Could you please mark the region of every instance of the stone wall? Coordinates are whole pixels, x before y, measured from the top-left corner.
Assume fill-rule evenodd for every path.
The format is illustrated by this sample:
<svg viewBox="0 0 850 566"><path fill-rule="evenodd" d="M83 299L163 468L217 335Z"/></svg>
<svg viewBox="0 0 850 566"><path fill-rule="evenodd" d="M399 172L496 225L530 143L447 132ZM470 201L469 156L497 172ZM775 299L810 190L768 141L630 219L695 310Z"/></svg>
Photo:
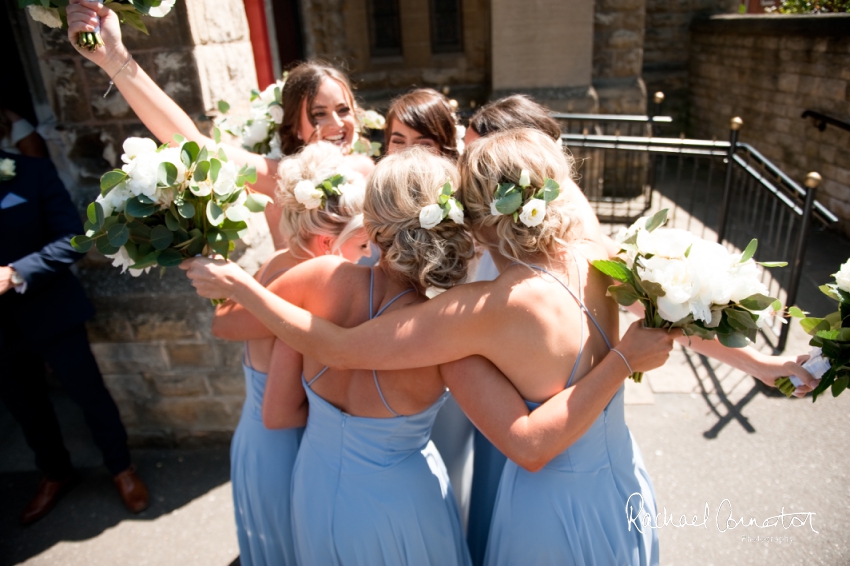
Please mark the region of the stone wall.
<svg viewBox="0 0 850 566"><path fill-rule="evenodd" d="M716 16L694 24L690 54L690 84L691 128L698 137L726 139L729 119L736 115L743 119L741 140L750 143L799 183L809 171L817 171L824 177L817 198L841 219L841 230L850 235L850 132L829 126L822 132L800 116L808 108L850 123L850 14L822 14L797 16Z"/></svg>
<svg viewBox="0 0 850 566"><path fill-rule="evenodd" d="M117 402L133 444L168 444L228 439L238 421L244 390L240 361L241 345L215 340L209 332L213 310L208 300L199 299L180 270L170 270L162 276L156 271L138 278L123 275L93 248L76 270L98 312L88 326L92 347L109 388ZM249 91L257 85L243 2L239 0L182 0L163 20L146 19L150 37L122 25L125 42L141 66L205 131L211 126L207 115L219 99L248 104ZM55 128L47 130L51 155L82 214L85 205L97 196L100 175L120 164L121 142L128 136L151 136L117 90L103 99L109 77L70 48L64 32L21 20L36 52L44 91L55 119ZM258 252L271 250L261 226L252 235L254 247L245 257L256 267Z"/></svg>
<svg viewBox="0 0 850 566"><path fill-rule="evenodd" d="M648 0L596 0L594 18L593 59L593 85L598 97L600 113L621 114L644 114L646 106L646 88L641 77L641 72L644 55L645 14Z"/></svg>
<svg viewBox="0 0 850 566"><path fill-rule="evenodd" d="M686 131L688 120L688 58L690 42L690 26L694 19L709 16L715 14L736 12L740 0L646 0L646 24L643 48L642 76L645 83L651 105L654 92L661 91L666 95L661 110L662 114L673 116L675 121L663 134L676 136Z"/></svg>

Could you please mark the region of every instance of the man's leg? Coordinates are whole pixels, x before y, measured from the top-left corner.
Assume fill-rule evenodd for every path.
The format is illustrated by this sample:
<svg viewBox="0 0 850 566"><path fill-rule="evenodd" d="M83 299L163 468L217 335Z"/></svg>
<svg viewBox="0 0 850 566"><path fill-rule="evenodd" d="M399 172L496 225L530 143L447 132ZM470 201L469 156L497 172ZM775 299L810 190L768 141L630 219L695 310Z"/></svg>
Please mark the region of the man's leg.
<svg viewBox="0 0 850 566"><path fill-rule="evenodd" d="M117 406L105 386L97 364L91 352L84 325L80 325L39 344L40 353L50 365L55 375L69 396L81 407L95 442L102 452L105 465L114 476L130 468L131 464L126 431L121 421Z"/></svg>

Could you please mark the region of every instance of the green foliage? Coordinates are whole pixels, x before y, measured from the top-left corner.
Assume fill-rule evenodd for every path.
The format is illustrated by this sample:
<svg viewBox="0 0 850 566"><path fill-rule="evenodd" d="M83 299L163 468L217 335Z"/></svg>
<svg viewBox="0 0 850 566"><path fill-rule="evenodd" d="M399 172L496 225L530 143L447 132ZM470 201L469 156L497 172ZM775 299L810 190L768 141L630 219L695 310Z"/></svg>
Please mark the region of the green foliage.
<svg viewBox="0 0 850 566"><path fill-rule="evenodd" d="M783 0L779 8L779 13L792 14L828 12L850 12L850 0L819 0L815 1L805 0Z"/></svg>

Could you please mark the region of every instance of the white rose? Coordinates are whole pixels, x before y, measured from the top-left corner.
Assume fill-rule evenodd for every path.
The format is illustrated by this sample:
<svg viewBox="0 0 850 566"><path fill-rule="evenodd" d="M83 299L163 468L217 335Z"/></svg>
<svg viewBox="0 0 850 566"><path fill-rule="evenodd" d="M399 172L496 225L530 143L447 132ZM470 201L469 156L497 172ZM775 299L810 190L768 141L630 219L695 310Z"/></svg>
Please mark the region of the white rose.
<svg viewBox="0 0 850 566"><path fill-rule="evenodd" d="M104 198L104 203L108 206L110 206L113 211L123 211L127 200L135 196L127 187L126 183L121 183L110 191Z"/></svg>
<svg viewBox="0 0 850 566"><path fill-rule="evenodd" d="M121 158L124 163L128 163L139 155L156 152L158 146L152 139L148 138L130 137L124 141L123 146L124 154L122 154Z"/></svg>
<svg viewBox="0 0 850 566"><path fill-rule="evenodd" d="M43 24L49 27L59 29L63 25L57 9L53 8L48 8L31 5L27 7L30 17L35 21Z"/></svg>
<svg viewBox="0 0 850 566"><path fill-rule="evenodd" d="M160 18L163 17L169 13L175 4L176 0L162 0L159 6L150 8L148 14L152 17Z"/></svg>
<svg viewBox="0 0 850 566"><path fill-rule="evenodd" d="M504 215L496 209L496 202L494 199L490 204L490 211L492 216L497 216Z"/></svg>
<svg viewBox="0 0 850 566"><path fill-rule="evenodd" d="M15 176L15 161L11 159L2 159L0 162L0 176L8 178L11 178Z"/></svg>
<svg viewBox="0 0 850 566"><path fill-rule="evenodd" d="M438 225L443 220L443 211L439 204L432 204L422 208L419 215L420 227L427 229L431 229Z"/></svg>
<svg viewBox="0 0 850 566"><path fill-rule="evenodd" d="M272 103L276 101L275 93L275 89L281 86L277 83L273 83L266 87L260 94L259 101L263 107L267 107Z"/></svg>
<svg viewBox="0 0 850 566"><path fill-rule="evenodd" d="M527 169L522 169L518 183L520 187L526 187L530 185L530 175Z"/></svg>
<svg viewBox="0 0 850 566"><path fill-rule="evenodd" d="M268 112L275 124L281 124L284 117L284 113L283 108L279 105L275 104L269 107Z"/></svg>
<svg viewBox="0 0 850 566"><path fill-rule="evenodd" d="M531 199L523 205L521 214L519 216L519 220L528 227L535 227L542 223L546 212L546 202L541 199Z"/></svg>
<svg viewBox="0 0 850 566"><path fill-rule="evenodd" d="M157 153L145 153L137 156L122 168L128 175L126 182L127 189L135 196L143 194L150 198L154 198L157 188L157 179L158 169L161 162Z"/></svg>
<svg viewBox="0 0 850 566"><path fill-rule="evenodd" d="M842 264L838 272L833 275L839 288L843 291L850 293L850 260Z"/></svg>
<svg viewBox="0 0 850 566"><path fill-rule="evenodd" d="M294 194L297 201L308 209L313 209L320 208L322 204L322 200L324 193L321 189L317 189L315 185L310 180L302 180L297 183L294 190Z"/></svg>
<svg viewBox="0 0 850 566"><path fill-rule="evenodd" d="M242 141L244 146L252 147L267 140L269 137L269 129L270 125L268 121L264 119L256 119L249 125L244 128L242 134Z"/></svg>
<svg viewBox="0 0 850 566"><path fill-rule="evenodd" d="M665 292L665 296L657 298L660 317L670 322L676 322L687 316L691 312L690 302L694 293L694 283L688 262L677 259L670 259L658 256L650 258L644 258L637 272L642 280L651 281L659 284Z"/></svg>
<svg viewBox="0 0 850 566"><path fill-rule="evenodd" d="M238 174L238 169L233 163L228 161L229 162L222 162L222 165L218 173L217 179L213 185L213 191L219 196L223 197L232 194L236 188L236 181Z"/></svg>
<svg viewBox="0 0 850 566"><path fill-rule="evenodd" d="M678 259L682 259L687 250L696 239L691 233L684 230L676 229L657 229L651 232L644 230L637 231L637 248L641 254L647 255L648 254L657 255L668 258Z"/></svg>
<svg viewBox="0 0 850 566"><path fill-rule="evenodd" d="M640 217L628 228L621 228L615 238L618 243L622 243L624 241L637 234L639 231L644 230L649 217Z"/></svg>
<svg viewBox="0 0 850 566"><path fill-rule="evenodd" d="M464 224L464 214L462 209L458 205L457 201L453 198L448 200L449 208L448 216L451 220L457 224Z"/></svg>

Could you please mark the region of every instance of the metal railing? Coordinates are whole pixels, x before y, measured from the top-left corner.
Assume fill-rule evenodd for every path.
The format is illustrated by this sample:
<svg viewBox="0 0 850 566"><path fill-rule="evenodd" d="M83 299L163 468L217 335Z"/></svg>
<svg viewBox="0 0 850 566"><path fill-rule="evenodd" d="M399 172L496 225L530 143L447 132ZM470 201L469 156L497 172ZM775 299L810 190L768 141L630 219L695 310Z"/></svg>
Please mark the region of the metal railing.
<svg viewBox="0 0 850 566"><path fill-rule="evenodd" d="M717 141L653 137L653 125L661 122L659 117L637 116L601 116L595 125L591 115L552 114L564 125L563 141L576 159L579 185L592 203L601 222L610 224L610 233L615 233L619 225L629 225L639 217L663 208L670 209L668 226L688 230L704 238L741 250L755 237L759 240L758 258L767 261L788 261L788 268L763 268L762 277L770 292L789 307L796 301L808 234L813 219L826 225L838 219L814 199L821 176L811 173L803 188L749 144L737 142L742 121L738 118L732 120L729 141ZM764 335L775 351L784 351L788 335L788 325L776 322L769 330L773 338ZM643 134L634 135L642 127Z"/></svg>
<svg viewBox="0 0 850 566"><path fill-rule="evenodd" d="M823 133L828 125L830 125L850 132L850 123L838 119L812 110L807 109L802 113L801 118L805 119L810 118L814 127Z"/></svg>

